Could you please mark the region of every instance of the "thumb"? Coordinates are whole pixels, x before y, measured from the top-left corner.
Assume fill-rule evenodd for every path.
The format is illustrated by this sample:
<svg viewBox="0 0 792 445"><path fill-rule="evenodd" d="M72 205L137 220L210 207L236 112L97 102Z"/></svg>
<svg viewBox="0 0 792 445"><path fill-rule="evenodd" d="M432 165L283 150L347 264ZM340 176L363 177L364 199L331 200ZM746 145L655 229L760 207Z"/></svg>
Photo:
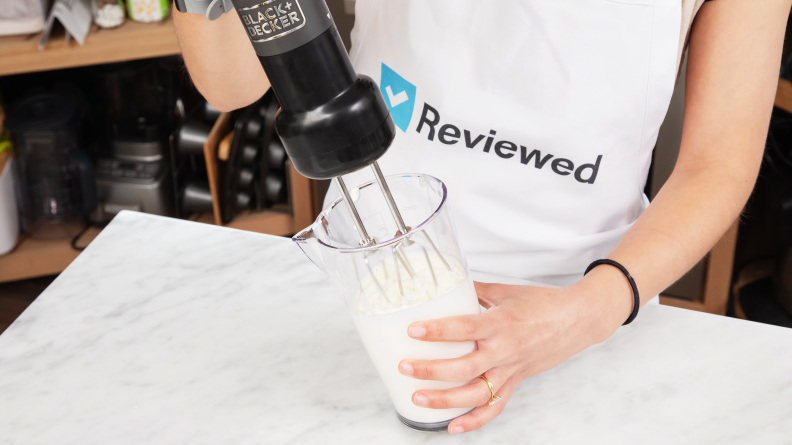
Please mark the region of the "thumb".
<svg viewBox="0 0 792 445"><path fill-rule="evenodd" d="M474 282L475 287L480 304L484 307L488 309L492 307L503 305L506 301L512 298L517 298L528 297L538 291L546 291L549 289L527 285L511 285L495 283L490 283Z"/></svg>
<svg viewBox="0 0 792 445"><path fill-rule="evenodd" d="M494 283L473 282L480 304L487 309L497 305L501 298L505 296L504 288L506 285Z"/></svg>

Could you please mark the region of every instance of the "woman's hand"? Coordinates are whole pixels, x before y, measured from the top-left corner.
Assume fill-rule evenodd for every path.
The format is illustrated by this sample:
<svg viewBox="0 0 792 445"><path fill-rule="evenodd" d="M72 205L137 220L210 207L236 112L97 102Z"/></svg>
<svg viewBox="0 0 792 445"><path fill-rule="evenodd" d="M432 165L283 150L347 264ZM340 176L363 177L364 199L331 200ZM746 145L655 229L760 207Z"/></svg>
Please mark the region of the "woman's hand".
<svg viewBox="0 0 792 445"><path fill-rule="evenodd" d="M451 342L464 341L477 341L478 350L461 358L445 360L403 360L398 367L402 374L418 379L470 383L459 387L446 390L420 390L414 393L412 399L417 406L438 409L462 407L478 407L471 413L456 419L449 425L448 431L454 434L478 429L501 413L517 385L524 379L550 369L590 346L608 338L629 315L632 308L632 299L629 286L619 271L609 266L599 266L576 285L560 288L551 288L475 283L480 303L488 310L479 315L461 316L413 323L408 330L408 335L418 340ZM494 405L488 405L490 393L486 383L477 377L484 373L502 399Z"/></svg>

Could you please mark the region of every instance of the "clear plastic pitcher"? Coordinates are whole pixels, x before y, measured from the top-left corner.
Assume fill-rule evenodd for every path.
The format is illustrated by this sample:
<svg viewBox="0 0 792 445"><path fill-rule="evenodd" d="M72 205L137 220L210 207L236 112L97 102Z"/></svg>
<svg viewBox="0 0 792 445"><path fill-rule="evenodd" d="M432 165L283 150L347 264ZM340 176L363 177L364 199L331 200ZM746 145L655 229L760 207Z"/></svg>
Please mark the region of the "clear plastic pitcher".
<svg viewBox="0 0 792 445"><path fill-rule="evenodd" d="M399 231L380 189L374 180L349 191L367 231L377 241L374 245L361 247L359 234L347 209L340 198L323 211L312 226L295 235L293 239L313 262L331 276L343 293L364 346L388 390L400 419L409 426L423 430L444 430L451 420L470 411L473 407L438 410L418 407L412 403L412 394L419 389L446 389L462 385L461 383L418 380L399 374L398 365L402 359L443 359L456 358L472 352L477 348L475 342L423 342L410 338L407 333L408 326L413 322L459 315L477 314L480 310L476 294L448 207L446 187L441 181L431 176L419 174L405 174L387 177L387 183L409 231L404 235Z"/></svg>

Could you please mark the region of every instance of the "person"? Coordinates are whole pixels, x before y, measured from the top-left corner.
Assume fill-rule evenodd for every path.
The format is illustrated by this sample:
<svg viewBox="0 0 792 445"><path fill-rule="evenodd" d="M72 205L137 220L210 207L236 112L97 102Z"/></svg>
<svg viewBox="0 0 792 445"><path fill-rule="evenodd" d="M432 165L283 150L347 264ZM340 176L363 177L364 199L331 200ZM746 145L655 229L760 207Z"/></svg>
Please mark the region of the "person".
<svg viewBox="0 0 792 445"><path fill-rule="evenodd" d="M350 56L356 71L378 80L399 131L390 149L379 161L385 173L420 172L438 177L448 185L454 218L472 270L522 279L557 287L475 283L483 314L413 323L407 334L422 341L477 341L478 351L453 360L403 360L399 372L412 378L471 383L444 391L416 391L414 404L431 408L479 407L449 424L449 433L477 430L500 414L520 381L550 369L592 345L605 341L634 313L634 293L625 273L606 264L583 273L591 262L604 257L620 263L635 281L642 306L694 266L738 218L758 176L776 88L785 28L792 0L607 0L501 0L483 3L475 0L358 0ZM211 22L199 15L173 12L184 60L197 89L219 110L237 109L256 101L270 86L236 13ZM664 120L685 52L687 57L684 127L678 161L670 177L649 206L643 192L660 125ZM491 382L501 401L490 406L491 393L479 374ZM364 172L347 176L347 184L362 183Z"/></svg>

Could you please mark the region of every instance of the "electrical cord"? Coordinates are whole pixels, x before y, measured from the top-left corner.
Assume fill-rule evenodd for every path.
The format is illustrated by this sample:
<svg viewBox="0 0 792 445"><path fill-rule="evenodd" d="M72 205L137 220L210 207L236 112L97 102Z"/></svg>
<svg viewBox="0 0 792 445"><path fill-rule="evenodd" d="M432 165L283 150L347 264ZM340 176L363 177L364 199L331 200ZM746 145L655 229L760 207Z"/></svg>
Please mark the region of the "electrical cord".
<svg viewBox="0 0 792 445"><path fill-rule="evenodd" d="M82 251L88 246L82 247L77 246L77 242L87 231L87 230L93 226L93 224L89 223L87 223L85 227L75 236L72 238L71 243L70 242L72 248L77 251Z"/></svg>

